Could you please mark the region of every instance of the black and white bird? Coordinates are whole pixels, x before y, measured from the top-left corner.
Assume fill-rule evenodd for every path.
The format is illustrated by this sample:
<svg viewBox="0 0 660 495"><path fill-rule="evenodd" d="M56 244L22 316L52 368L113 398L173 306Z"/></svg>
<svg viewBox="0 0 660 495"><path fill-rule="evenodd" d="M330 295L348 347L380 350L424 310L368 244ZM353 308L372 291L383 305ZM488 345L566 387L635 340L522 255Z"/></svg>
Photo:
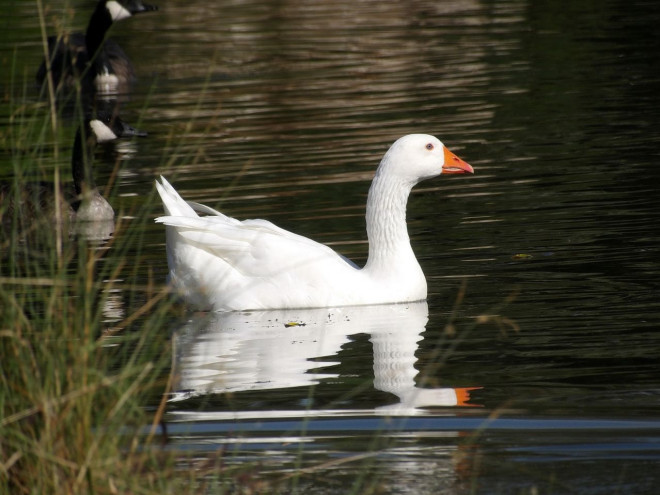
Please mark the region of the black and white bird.
<svg viewBox="0 0 660 495"><path fill-rule="evenodd" d="M55 190L52 183L36 182L10 184L6 183L0 184L0 218L4 227L16 221L25 226L37 218L58 219L64 222L73 222L102 221L114 219L114 209L98 190L94 179L93 160L96 144L112 141L120 137L145 136L147 134L126 124L119 118L105 112L99 112L96 116L87 118L77 131L74 142L71 161L73 183Z"/></svg>
<svg viewBox="0 0 660 495"><path fill-rule="evenodd" d="M37 82L42 86L50 70L55 88L75 88L76 81L80 80L84 91L96 90L101 93L115 93L121 88L128 87L135 79L135 72L129 58L117 43L110 39L106 39L107 32L115 21L123 20L137 14L157 10L156 6L144 3L140 0L99 0L89 22L85 33L73 33L59 37L52 36L48 38L49 63L43 61L37 72Z"/></svg>

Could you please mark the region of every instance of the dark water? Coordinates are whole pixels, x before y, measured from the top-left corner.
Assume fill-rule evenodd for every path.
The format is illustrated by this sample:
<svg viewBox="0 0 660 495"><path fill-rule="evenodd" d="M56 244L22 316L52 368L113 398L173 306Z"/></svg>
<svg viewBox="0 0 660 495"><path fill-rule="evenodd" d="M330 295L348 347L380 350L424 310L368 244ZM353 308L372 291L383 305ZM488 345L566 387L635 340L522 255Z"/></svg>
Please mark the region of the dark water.
<svg viewBox="0 0 660 495"><path fill-rule="evenodd" d="M284 480L295 468L308 470L296 486L300 493L569 493L655 493L660 477L660 383L659 213L660 13L654 2L466 2L167 2L158 13L114 26L113 35L130 55L140 78L121 115L151 134L124 153L112 202L130 224L132 211L150 201L155 176L164 173L187 199L203 202L239 218L266 217L283 227L327 243L359 263L366 258L363 212L368 185L380 157L397 137L412 132L430 132L477 169L474 177L444 177L420 185L412 195L408 211L410 236L430 285L428 305L194 317L175 337L180 379L167 410L172 447L209 455L226 448L227 462L250 463L268 479ZM4 2L1 41L3 95L25 92L38 102L31 77L40 59L39 31L32 2ZM166 271L163 227L149 224L141 228L141 276L164 280ZM99 159L99 183L110 178L114 161ZM76 1L75 28L85 26L87 3ZM14 110L4 101L1 116L5 137ZM121 317L125 302L119 295L108 319ZM10 174L3 158L0 173Z"/></svg>

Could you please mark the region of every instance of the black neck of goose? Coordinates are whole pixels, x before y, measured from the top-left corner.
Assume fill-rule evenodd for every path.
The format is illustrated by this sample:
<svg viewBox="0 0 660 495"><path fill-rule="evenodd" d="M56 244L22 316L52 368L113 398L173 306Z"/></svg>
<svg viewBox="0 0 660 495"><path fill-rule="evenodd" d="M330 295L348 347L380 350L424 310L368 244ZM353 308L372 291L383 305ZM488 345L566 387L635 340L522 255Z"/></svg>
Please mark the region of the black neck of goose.
<svg viewBox="0 0 660 495"><path fill-rule="evenodd" d="M72 174L76 193L78 196L82 194L84 190L92 190L96 187L94 181L92 167L94 150L97 143L94 133L87 130L87 125L79 128L76 134L72 156Z"/></svg>
<svg viewBox="0 0 660 495"><path fill-rule="evenodd" d="M90 19L85 36L87 54L90 61L94 58L104 41L107 32L113 24L112 19L107 9L104 1L99 1L99 2Z"/></svg>

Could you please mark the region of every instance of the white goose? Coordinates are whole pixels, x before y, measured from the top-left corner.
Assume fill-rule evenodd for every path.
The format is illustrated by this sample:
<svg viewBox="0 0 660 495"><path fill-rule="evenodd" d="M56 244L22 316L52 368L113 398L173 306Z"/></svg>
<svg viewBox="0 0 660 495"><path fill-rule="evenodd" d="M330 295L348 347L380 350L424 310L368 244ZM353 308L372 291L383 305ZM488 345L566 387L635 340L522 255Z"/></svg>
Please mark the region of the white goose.
<svg viewBox="0 0 660 495"><path fill-rule="evenodd" d="M406 203L412 187L422 180L443 174L473 173L473 168L451 152L434 136L413 133L398 139L385 154L377 170L368 194L366 218L369 253L364 268L357 268L330 248L305 237L284 230L265 220L258 219L239 221L203 205L186 202L164 178L156 186L163 201L166 215L155 220L167 226L167 251L171 283L185 299L201 308L219 311L361 305L424 300L428 294L424 275L411 247L406 224ZM196 212L209 214L201 218Z"/></svg>

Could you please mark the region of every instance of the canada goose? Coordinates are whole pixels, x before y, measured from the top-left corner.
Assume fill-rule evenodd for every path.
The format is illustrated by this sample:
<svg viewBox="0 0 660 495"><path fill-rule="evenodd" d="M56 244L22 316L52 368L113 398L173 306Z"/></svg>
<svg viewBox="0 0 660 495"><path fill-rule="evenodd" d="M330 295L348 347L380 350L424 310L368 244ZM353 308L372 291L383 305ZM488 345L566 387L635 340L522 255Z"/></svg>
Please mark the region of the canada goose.
<svg viewBox="0 0 660 495"><path fill-rule="evenodd" d="M129 58L114 40L105 40L106 34L113 22L128 18L135 14L157 10L156 6L143 3L142 0L99 0L89 21L86 33L74 33L60 37L52 36L48 38L48 49L53 82L56 87L74 87L76 79L83 77L82 82L83 89L88 91L95 88L100 92L116 92L119 86L125 86L135 81L135 73ZM44 60L37 71L37 82L42 85L47 75L47 65Z"/></svg>
<svg viewBox="0 0 660 495"><path fill-rule="evenodd" d="M440 175L473 173L473 168L448 150L436 137L423 134L411 134L398 139L385 154L377 170L368 194L366 210L367 235L369 243L368 260L363 268L356 268L329 247L280 228L265 220L236 220L203 205L185 202L164 178L156 186L163 202L166 215L155 220L166 225L166 243L171 282L184 298L202 308L222 311L364 305L425 300L427 293L426 280L410 244L406 222L406 206L412 187L420 181ZM205 217L198 216L197 211L210 215Z"/></svg>
<svg viewBox="0 0 660 495"><path fill-rule="evenodd" d="M15 185L19 190L12 190L11 184L0 184L0 216L4 227L15 219L25 223L39 217L54 218L58 207L60 212L60 219L64 221L90 221L113 220L115 211L95 186L92 167L94 150L97 144L111 141L120 137L137 136L146 136L146 134L126 124L120 119L107 112L99 112L96 116L87 118L82 126L77 130L73 147L71 160L73 183L73 189L65 187L56 195L51 183L31 183ZM59 205L55 202L60 199Z"/></svg>

